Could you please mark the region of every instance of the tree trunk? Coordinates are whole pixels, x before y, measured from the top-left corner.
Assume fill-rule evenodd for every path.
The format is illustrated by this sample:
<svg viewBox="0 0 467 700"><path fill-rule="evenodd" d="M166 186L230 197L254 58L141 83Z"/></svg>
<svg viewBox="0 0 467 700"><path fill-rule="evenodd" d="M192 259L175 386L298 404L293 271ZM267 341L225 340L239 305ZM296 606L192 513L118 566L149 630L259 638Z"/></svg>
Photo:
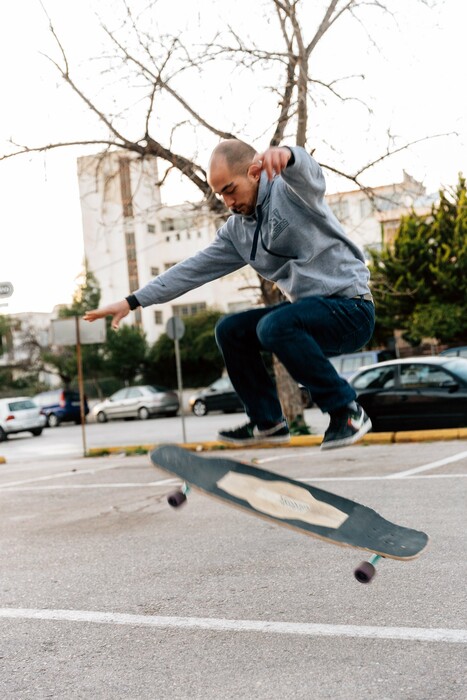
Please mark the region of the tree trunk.
<svg viewBox="0 0 467 700"><path fill-rule="evenodd" d="M298 385L275 355L273 355L273 364L279 398L281 403L283 412L289 424L289 427L292 434L309 434L310 432L304 420L302 396L301 391ZM284 300L284 296L275 284L259 276L260 285L263 299L267 306L279 303Z"/></svg>

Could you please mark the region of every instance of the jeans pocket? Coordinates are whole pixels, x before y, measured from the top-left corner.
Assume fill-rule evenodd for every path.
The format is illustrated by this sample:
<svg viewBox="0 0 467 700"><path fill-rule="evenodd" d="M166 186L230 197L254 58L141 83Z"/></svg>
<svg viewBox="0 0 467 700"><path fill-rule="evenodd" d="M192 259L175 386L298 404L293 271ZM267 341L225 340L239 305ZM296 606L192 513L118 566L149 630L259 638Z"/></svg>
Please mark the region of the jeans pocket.
<svg viewBox="0 0 467 700"><path fill-rule="evenodd" d="M368 343L372 336L374 330L375 320L374 307L371 302L356 300L352 299L334 304L333 315L339 330L339 342L337 352L339 354L358 351Z"/></svg>

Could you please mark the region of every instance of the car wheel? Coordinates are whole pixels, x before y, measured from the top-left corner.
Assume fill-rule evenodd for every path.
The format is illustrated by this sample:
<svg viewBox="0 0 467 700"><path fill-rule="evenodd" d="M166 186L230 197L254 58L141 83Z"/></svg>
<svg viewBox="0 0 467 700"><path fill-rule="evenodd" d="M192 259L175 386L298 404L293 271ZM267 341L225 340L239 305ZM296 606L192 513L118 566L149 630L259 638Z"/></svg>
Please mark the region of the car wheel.
<svg viewBox="0 0 467 700"><path fill-rule="evenodd" d="M102 423L106 423L107 421L107 416L104 411L100 411L96 416L97 422Z"/></svg>
<svg viewBox="0 0 467 700"><path fill-rule="evenodd" d="M47 418L47 423L48 427L53 427L51 428L58 427L58 426L60 422L58 417L53 413L51 413Z"/></svg>
<svg viewBox="0 0 467 700"><path fill-rule="evenodd" d="M138 412L138 416L140 420L147 420L150 416L149 410L145 407L141 407Z"/></svg>
<svg viewBox="0 0 467 700"><path fill-rule="evenodd" d="M38 428L31 430L32 435L35 436L40 436L42 433L43 429L41 428Z"/></svg>
<svg viewBox="0 0 467 700"><path fill-rule="evenodd" d="M7 440L7 434L0 426L0 442Z"/></svg>
<svg viewBox="0 0 467 700"><path fill-rule="evenodd" d="M208 412L207 407L204 401L200 400L196 400L194 404L192 409L193 413L197 416L203 416L207 414Z"/></svg>

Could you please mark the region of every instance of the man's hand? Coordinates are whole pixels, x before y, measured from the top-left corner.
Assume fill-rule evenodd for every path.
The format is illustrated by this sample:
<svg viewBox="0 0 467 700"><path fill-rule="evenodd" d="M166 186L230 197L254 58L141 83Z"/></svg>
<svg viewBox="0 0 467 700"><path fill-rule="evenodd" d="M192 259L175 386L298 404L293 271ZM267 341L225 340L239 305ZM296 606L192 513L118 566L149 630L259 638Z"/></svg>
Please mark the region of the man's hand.
<svg viewBox="0 0 467 700"><path fill-rule="evenodd" d="M92 322L98 319L108 316L113 316L111 325L113 329L117 330L120 322L130 311L130 306L126 300L122 300L101 308L91 311L87 311L83 317L84 320Z"/></svg>
<svg viewBox="0 0 467 700"><path fill-rule="evenodd" d="M279 174L286 166L291 157L291 152L289 148L283 147L271 147L261 154L257 154L254 162L259 164L262 171L263 169L267 174L268 180L272 180L274 176Z"/></svg>

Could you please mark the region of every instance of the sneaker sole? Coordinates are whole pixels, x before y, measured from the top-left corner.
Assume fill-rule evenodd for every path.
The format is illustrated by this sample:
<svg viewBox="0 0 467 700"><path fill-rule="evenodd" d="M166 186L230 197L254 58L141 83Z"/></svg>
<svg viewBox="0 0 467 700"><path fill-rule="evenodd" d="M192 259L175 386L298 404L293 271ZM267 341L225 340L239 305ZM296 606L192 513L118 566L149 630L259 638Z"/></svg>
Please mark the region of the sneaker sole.
<svg viewBox="0 0 467 700"><path fill-rule="evenodd" d="M235 445L240 447L249 445L268 444L272 443L277 444L284 444L290 442L290 435L284 436L276 436L278 437L270 436L261 438L259 437L255 437L243 440L236 439L224 437L219 435L218 440L222 442Z"/></svg>
<svg viewBox="0 0 467 700"><path fill-rule="evenodd" d="M371 420L368 418L357 432L353 435L349 437L344 439L331 441L327 443L322 443L319 449L324 450L331 449L348 446L353 444L371 430L372 426Z"/></svg>

